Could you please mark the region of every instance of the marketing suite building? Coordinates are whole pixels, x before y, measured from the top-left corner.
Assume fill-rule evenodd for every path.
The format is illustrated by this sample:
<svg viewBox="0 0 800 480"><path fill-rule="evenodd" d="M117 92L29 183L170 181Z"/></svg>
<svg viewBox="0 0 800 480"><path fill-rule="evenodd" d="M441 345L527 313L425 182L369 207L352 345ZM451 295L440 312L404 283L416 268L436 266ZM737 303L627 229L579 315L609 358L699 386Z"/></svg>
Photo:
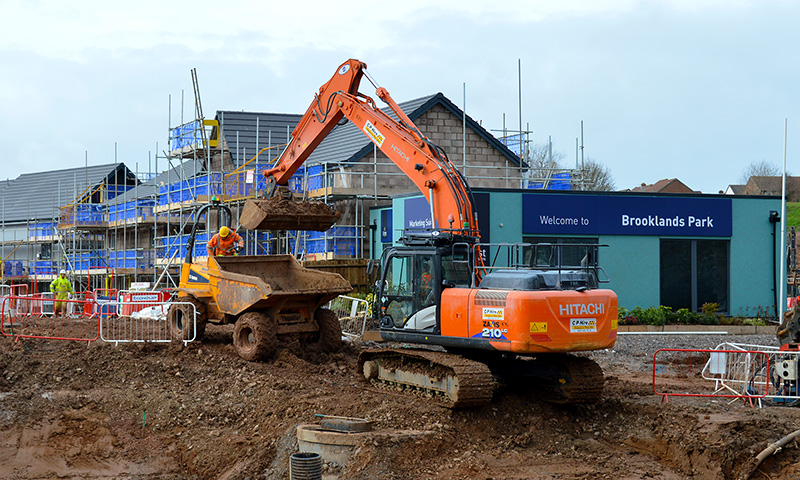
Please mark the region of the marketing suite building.
<svg viewBox="0 0 800 480"><path fill-rule="evenodd" d="M689 194L666 194L619 192L558 192L541 190L473 189L483 243L594 243L608 246L599 248L596 260L610 280L603 286L617 292L620 306L625 308L667 306L674 309L685 308L697 311L706 303L716 303L724 314L752 316L761 311L773 312L777 301L780 249L780 198L772 197ZM370 213L370 223L376 227L371 252L377 252L396 241L405 228L430 228L430 208L423 196L413 194L393 197L391 207L374 207ZM570 246L564 248L565 255L569 255Z"/></svg>

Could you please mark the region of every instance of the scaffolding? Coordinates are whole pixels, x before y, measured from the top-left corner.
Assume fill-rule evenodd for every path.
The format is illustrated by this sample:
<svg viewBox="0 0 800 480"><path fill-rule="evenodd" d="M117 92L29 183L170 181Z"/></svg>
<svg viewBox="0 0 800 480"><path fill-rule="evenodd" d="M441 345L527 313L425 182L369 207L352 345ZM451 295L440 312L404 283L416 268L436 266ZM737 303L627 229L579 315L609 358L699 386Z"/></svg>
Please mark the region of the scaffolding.
<svg viewBox="0 0 800 480"><path fill-rule="evenodd" d="M150 282L153 288L177 286L181 262L187 253L189 235L197 210L215 197L231 208L233 228L247 199L264 196L267 185L263 172L274 166L286 144L272 141L280 133L267 130L266 138L260 137L259 116L255 117L256 130L255 151L240 149L238 131L234 139L224 139L225 117L221 112L217 121L203 118L194 72L195 118L173 125L171 103L166 152L161 152L156 143L155 170L140 172L137 164L131 181L126 174L123 180L77 183L77 174L71 191L60 185L54 198L52 216L30 219L24 225L0 223L3 281L15 283L27 281L36 285L32 291L42 291L61 269L68 270L78 289L105 288L129 289L133 282ZM245 239L245 255L288 253L311 262L359 260L369 256L363 247L369 243L369 207L389 204L390 194L417 190L411 180L373 146L372 156L355 163L331 161L302 165L288 183L296 197L324 202L344 211L342 220L326 232L286 231L238 231ZM468 164L459 167L467 181L475 185L505 188L575 188L575 171L553 172L542 179L531 178L523 164L498 166L479 161ZM219 227L221 218L201 218L192 256L199 262L206 257L205 244ZM527 148L525 141L519 139L519 148ZM159 163L167 166L160 172ZM389 190L387 184L399 186Z"/></svg>
<svg viewBox="0 0 800 480"><path fill-rule="evenodd" d="M71 189L60 183L54 195L51 214L27 215L25 222L7 222L3 213L2 238L3 280L7 283L27 283L31 285L30 292L35 293L48 290L48 285L58 274L61 269L68 270L77 291L105 285L105 276L110 270L108 263L109 253L106 243L108 223L107 211L102 203L124 192L126 186L110 183L107 179L92 185L77 182L78 174ZM62 204L61 199L72 199Z"/></svg>
<svg viewBox="0 0 800 480"><path fill-rule="evenodd" d="M265 146L237 168L227 171L209 171L185 165L206 153L199 148L189 149L190 144L181 141L164 159L170 168L165 172L135 172L135 177L150 179L166 176L162 184L153 186L151 194L135 194L140 183L87 185L77 194L60 190L57 198L73 198L63 206L54 205L52 217L31 220L20 230L3 226L3 275L5 281L38 283L38 290L45 289L61 268L69 271L78 288L129 288L132 282L150 281L153 285L161 277L160 287L176 286L180 265L187 252L187 245L195 211L216 196L234 211L234 225L245 200L264 195L266 186L264 171L273 166L285 144ZM333 162L302 166L289 182L290 189L299 197L330 203L344 202L351 211L341 222L325 232L301 231L241 231L248 255L291 253L303 260L321 261L363 258L369 228L363 218L368 212L368 205L390 200L388 196L378 192L377 176L396 176L400 182L409 180L391 162L374 159L359 170ZM206 257L205 244L219 227L218 219L201 219L193 253L194 259L201 261ZM515 170L510 168L489 177L505 183ZM220 155L227 153L218 147L209 154ZM195 133L183 131L186 136L197 138Z"/></svg>

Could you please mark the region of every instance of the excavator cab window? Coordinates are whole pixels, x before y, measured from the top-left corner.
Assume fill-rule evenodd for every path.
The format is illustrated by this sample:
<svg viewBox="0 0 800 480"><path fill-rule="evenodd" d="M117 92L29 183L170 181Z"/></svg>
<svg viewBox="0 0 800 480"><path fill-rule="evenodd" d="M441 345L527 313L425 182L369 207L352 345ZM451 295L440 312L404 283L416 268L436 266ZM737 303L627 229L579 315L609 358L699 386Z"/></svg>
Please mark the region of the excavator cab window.
<svg viewBox="0 0 800 480"><path fill-rule="evenodd" d="M413 288L412 282L414 265L412 256L391 256L388 261L384 273L381 296L381 326L401 328L413 312L413 300L412 296Z"/></svg>
<svg viewBox="0 0 800 480"><path fill-rule="evenodd" d="M436 279L437 276L433 264L434 258L430 255L421 255L417 257L417 264L420 272L419 279L419 288L415 290L415 303L419 309L432 305L436 303L436 288L437 284Z"/></svg>
<svg viewBox="0 0 800 480"><path fill-rule="evenodd" d="M436 256L432 253L405 252L393 255L388 260L383 279L382 290L379 300L381 307L381 327L386 328L403 328L414 313L422 309L437 304L439 290L438 286L441 282L441 276L435 266Z"/></svg>

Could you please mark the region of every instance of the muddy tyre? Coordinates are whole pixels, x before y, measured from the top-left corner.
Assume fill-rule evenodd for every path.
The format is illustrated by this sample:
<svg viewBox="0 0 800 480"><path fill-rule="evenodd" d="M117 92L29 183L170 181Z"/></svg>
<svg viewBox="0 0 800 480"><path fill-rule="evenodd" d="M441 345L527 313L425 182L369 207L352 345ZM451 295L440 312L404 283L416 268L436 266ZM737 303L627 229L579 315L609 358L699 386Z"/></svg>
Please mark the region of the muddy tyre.
<svg viewBox="0 0 800 480"><path fill-rule="evenodd" d="M168 311L167 319L172 340L177 342L197 340L198 341L202 340L208 319L206 305L193 297L179 297L174 301L194 305L194 307L185 304L181 305L171 305ZM192 321L192 316L196 313L195 321Z"/></svg>
<svg viewBox="0 0 800 480"><path fill-rule="evenodd" d="M305 337L303 343L307 346L328 353L336 352L340 349L342 333L341 325L337 316L333 311L325 308L318 308L315 314L315 319L319 327L318 331Z"/></svg>
<svg viewBox="0 0 800 480"><path fill-rule="evenodd" d="M276 352L278 347L277 330L276 322L272 318L265 314L258 312L249 312L240 316L236 322L233 335L233 343L236 350L240 357L248 361L257 361L272 358Z"/></svg>

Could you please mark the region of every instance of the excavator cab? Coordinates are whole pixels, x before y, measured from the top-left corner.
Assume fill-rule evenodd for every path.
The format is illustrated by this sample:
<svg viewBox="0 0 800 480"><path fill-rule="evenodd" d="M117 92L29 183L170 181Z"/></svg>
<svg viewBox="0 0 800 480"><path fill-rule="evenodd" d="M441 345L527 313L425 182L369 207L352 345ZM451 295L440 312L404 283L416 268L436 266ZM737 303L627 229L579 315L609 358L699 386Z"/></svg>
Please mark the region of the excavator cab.
<svg viewBox="0 0 800 480"><path fill-rule="evenodd" d="M404 331L436 333L440 333L439 309L442 293L447 288L460 287L465 288L470 287L472 280L473 250L468 243L460 242L437 246L435 241L428 241L419 238L413 239L405 238L406 245L385 250L381 263L381 276L377 286L377 316L380 329L400 329Z"/></svg>
<svg viewBox="0 0 800 480"><path fill-rule="evenodd" d="M383 283L380 288L379 303L381 311L380 324L382 328L405 328L415 330L421 329L422 325L417 325L416 318L420 315L411 315L427 309L429 313L434 312L436 302L441 286L441 279L440 269L432 268L436 252L430 251L409 250L405 251L395 251L386 259L383 275ZM426 315L425 327L430 327L435 320L435 315Z"/></svg>

